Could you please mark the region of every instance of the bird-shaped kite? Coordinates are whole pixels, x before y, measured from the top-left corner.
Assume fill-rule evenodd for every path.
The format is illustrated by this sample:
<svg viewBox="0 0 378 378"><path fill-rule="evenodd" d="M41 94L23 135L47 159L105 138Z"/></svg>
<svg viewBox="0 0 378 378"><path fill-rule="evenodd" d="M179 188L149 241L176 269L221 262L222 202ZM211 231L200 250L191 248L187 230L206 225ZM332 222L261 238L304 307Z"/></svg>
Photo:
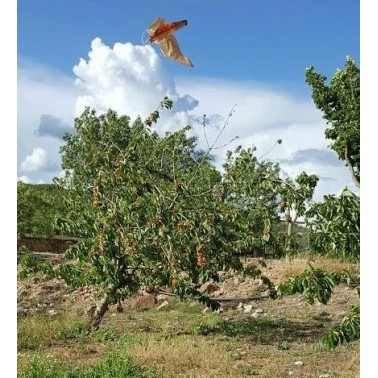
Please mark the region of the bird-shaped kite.
<svg viewBox="0 0 378 378"><path fill-rule="evenodd" d="M148 41L151 43L154 42L159 45L160 48L164 55L176 61L187 65L193 67L193 65L189 58L183 55L180 49L177 41L174 35L174 32L183 27L187 25L187 20L178 21L166 24L164 19L162 17L158 17L149 27L147 30L150 36Z"/></svg>

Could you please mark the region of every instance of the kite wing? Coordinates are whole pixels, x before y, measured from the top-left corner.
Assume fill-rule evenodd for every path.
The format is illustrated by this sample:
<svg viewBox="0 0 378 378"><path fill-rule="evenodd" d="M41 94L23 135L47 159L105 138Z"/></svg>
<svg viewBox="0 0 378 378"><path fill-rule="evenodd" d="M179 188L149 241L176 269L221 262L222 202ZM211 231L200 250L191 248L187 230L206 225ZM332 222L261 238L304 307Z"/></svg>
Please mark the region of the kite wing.
<svg viewBox="0 0 378 378"><path fill-rule="evenodd" d="M189 58L183 55L181 51L177 41L173 34L176 30L188 24L186 20L175 22L169 24L165 24L165 20L159 16L149 27L147 30L150 35L149 41L157 43L165 56L183 64L193 67L193 65Z"/></svg>
<svg viewBox="0 0 378 378"><path fill-rule="evenodd" d="M149 27L147 30L148 30L148 32L151 36L155 34L155 33L158 29L160 26L164 25L165 21L164 18L160 17L158 17Z"/></svg>
<svg viewBox="0 0 378 378"><path fill-rule="evenodd" d="M187 65L193 67L193 65L189 58L183 55L180 49L176 39L173 35L168 35L167 37L160 39L159 39L155 42L158 44L162 51L165 56L170 58L176 61Z"/></svg>

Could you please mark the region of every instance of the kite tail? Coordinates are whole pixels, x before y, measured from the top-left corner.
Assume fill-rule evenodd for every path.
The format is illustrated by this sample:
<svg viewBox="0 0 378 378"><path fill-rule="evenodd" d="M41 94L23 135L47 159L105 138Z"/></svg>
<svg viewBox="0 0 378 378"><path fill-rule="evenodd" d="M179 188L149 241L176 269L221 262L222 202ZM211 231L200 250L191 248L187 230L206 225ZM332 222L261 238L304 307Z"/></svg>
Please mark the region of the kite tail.
<svg viewBox="0 0 378 378"><path fill-rule="evenodd" d="M148 39L145 39L146 35L148 32L146 29L142 34L141 40L143 45L146 46L148 42Z"/></svg>

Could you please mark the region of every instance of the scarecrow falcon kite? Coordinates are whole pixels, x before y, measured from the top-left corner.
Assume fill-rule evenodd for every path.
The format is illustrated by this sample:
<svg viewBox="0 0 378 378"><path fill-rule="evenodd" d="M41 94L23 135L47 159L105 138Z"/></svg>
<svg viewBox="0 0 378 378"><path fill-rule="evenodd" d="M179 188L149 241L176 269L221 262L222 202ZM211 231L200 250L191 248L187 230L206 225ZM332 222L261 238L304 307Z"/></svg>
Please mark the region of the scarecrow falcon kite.
<svg viewBox="0 0 378 378"><path fill-rule="evenodd" d="M187 20L178 21L166 24L164 18L158 17L149 27L147 30L150 36L148 41L151 43L154 42L159 45L160 48L165 56L183 64L193 67L193 65L189 58L183 55L180 49L177 41L174 35L174 32L183 27L187 25Z"/></svg>

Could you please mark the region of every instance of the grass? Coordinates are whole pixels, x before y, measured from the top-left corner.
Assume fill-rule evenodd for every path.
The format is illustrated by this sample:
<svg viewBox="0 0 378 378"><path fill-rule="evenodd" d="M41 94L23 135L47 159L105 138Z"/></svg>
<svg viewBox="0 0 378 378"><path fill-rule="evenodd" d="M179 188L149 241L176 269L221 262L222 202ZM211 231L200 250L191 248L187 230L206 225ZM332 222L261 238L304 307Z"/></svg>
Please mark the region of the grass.
<svg viewBox="0 0 378 378"><path fill-rule="evenodd" d="M184 303L177 303L168 311L129 311L114 317L108 317L101 328L89 336L82 332L82 321L62 317L57 319L39 317L19 319L19 337L18 376L27 378L112 377L241 377L251 376L274 377L294 376L301 377L313 377L329 373L331 377L357 377L359 373L359 343L355 342L333 350L328 350L320 344L321 337L326 329L319 327L319 321L298 323L289 319L260 318L244 317L234 310L222 315L211 313L201 314L202 307L196 304ZM298 360L303 362L302 366L293 365Z"/></svg>
<svg viewBox="0 0 378 378"><path fill-rule="evenodd" d="M173 301L168 308L161 311L152 310L148 311L129 310L115 315L108 314L99 330L87 336L84 331L84 320L67 313L57 317L27 316L18 319L18 377L29 378L42 378L153 377L273 377L318 377L327 373L329 377L354 378L359 376L359 342L355 342L330 350L320 343L327 329L337 323L353 304L357 304L359 297L348 287L339 287L335 292L335 296L327 306L319 304L309 305L298 295L279 299L254 302L253 307L264 309L264 315L256 318L242 312L230 310L220 314L208 312L202 314L203 306L197 303ZM275 276L300 273L307 267L304 260L290 262L282 261L284 268L275 261L271 271ZM338 264L332 260L320 258L316 265L339 271L349 267L347 263ZM299 360L304 365L294 365Z"/></svg>
<svg viewBox="0 0 378 378"><path fill-rule="evenodd" d="M158 369L154 368L145 369L133 363L129 355L122 353L113 352L107 354L97 363L89 366L85 365L74 365L62 362L50 354L41 355L37 355L27 358L27 364L24 359L24 364L18 377L27 378L102 378L106 377L113 378L135 377L142 378L162 377L162 373Z"/></svg>
<svg viewBox="0 0 378 378"><path fill-rule="evenodd" d="M84 321L78 321L69 317L61 316L54 318L43 316L34 316L36 317L22 318L18 321L17 334L17 339L18 349L23 351L26 350L33 350L48 347L57 343L57 342L75 338L84 333Z"/></svg>

